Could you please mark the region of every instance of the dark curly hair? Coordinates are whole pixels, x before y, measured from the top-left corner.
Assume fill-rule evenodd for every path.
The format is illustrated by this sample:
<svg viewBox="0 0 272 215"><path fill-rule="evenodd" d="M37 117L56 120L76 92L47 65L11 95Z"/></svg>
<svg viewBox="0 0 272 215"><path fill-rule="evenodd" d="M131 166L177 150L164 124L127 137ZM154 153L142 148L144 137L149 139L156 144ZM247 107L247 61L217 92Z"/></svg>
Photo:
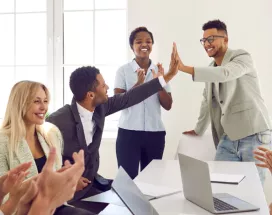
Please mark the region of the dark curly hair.
<svg viewBox="0 0 272 215"><path fill-rule="evenodd" d="M227 28L226 24L218 19L216 20L209 21L203 25L202 30L204 31L209 29L216 28L218 30L224 31L226 34L227 35L228 35Z"/></svg>
<svg viewBox="0 0 272 215"><path fill-rule="evenodd" d="M98 74L100 74L99 69L96 68L91 66L86 66L84 67L77 68L72 74L71 73L69 85L72 92L76 101L81 101L85 98L88 91L93 91L94 93L98 84L97 77Z"/></svg>

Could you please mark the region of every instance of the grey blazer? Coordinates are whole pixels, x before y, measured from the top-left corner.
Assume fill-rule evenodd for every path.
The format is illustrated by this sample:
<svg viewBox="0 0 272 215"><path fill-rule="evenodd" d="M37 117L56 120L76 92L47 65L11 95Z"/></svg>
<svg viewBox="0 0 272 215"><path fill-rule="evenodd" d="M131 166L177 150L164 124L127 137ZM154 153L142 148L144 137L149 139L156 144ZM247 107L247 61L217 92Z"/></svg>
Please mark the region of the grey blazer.
<svg viewBox="0 0 272 215"><path fill-rule="evenodd" d="M46 120L56 125L60 130L62 134L64 141L63 160L69 159L72 163L72 154L82 149L84 150L85 158L85 170L82 177L85 177L92 181L96 175L98 171L99 167L99 149L101 141L104 125L106 115L107 116L121 110L132 106L139 103L162 89L162 87L157 77L151 81L132 89L123 94L119 94L109 98L107 102L96 107L93 115L93 119L96 126L92 141L92 143L87 146L86 140L85 139L83 127L80 118L76 103L74 98L71 105L66 105L50 115ZM88 186L81 191L76 192L74 199L75 200L81 199L88 191L91 187L90 183Z"/></svg>
<svg viewBox="0 0 272 215"><path fill-rule="evenodd" d="M195 133L202 135L208 127L210 120L212 124L212 132L216 147L223 133L226 133L231 140L237 140L272 128L267 108L261 95L257 73L254 67L252 59L249 53L243 50L234 50L228 49L223 59L221 66L214 67L215 62L210 63L210 67L194 67L194 82L205 82L205 88L203 94L204 98L202 102L200 113L197 124L195 128ZM215 89L217 89L219 101L218 103L212 93L213 84Z"/></svg>

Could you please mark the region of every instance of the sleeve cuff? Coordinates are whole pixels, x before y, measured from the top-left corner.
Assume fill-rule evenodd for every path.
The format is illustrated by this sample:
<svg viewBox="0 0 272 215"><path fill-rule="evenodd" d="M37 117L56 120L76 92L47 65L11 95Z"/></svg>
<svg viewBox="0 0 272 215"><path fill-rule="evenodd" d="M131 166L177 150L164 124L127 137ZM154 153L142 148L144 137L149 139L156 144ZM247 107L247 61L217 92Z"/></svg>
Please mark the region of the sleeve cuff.
<svg viewBox="0 0 272 215"><path fill-rule="evenodd" d="M194 130L197 135L201 136L205 133L205 129L203 132L203 128L201 128L198 126L196 126Z"/></svg>
<svg viewBox="0 0 272 215"><path fill-rule="evenodd" d="M162 87L165 87L166 85L166 83L163 77L164 76L159 76L158 78L160 83Z"/></svg>

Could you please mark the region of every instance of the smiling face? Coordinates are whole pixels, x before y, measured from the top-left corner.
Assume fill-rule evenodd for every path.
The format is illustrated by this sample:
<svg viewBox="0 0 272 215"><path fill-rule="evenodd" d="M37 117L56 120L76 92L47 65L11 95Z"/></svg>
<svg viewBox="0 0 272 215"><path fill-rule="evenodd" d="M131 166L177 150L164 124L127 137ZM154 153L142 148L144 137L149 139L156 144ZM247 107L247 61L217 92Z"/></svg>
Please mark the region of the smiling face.
<svg viewBox="0 0 272 215"><path fill-rule="evenodd" d="M218 57L223 56L227 49L228 42L228 38L224 31L217 30L216 28L212 28L204 31L203 37L205 41L204 45L203 43L204 48L210 58L211 57L215 58ZM212 38L214 39L211 39Z"/></svg>
<svg viewBox="0 0 272 215"><path fill-rule="evenodd" d="M137 33L133 42L133 44L132 48L134 53L136 57L137 60L137 58L140 59L149 58L149 56L152 50L152 44L153 42L151 36L148 32L143 31L138 33Z"/></svg>
<svg viewBox="0 0 272 215"><path fill-rule="evenodd" d="M40 86L37 91L34 97L30 103L25 116L24 119L24 120L27 125L39 125L43 124L45 117L45 115L48 109L48 99L44 89Z"/></svg>

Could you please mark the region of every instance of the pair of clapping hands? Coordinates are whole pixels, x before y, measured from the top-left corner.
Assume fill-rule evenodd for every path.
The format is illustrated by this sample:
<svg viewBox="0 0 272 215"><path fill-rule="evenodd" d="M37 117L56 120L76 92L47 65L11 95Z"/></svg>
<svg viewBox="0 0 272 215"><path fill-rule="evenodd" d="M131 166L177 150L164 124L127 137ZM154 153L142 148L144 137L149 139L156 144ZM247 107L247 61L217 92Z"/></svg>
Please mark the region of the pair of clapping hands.
<svg viewBox="0 0 272 215"><path fill-rule="evenodd" d="M136 72L137 72L137 78L138 76L137 84L139 85L144 83L146 75L146 73L144 69L139 68ZM161 63L158 63L157 65L158 69L158 72L156 73L152 68L151 70L153 78L158 78L156 77L163 76L164 74L164 68L163 68Z"/></svg>
<svg viewBox="0 0 272 215"><path fill-rule="evenodd" d="M65 202L73 198L79 180L84 171L84 153L81 149L78 153L73 153L74 164L72 165L69 161L65 161L65 165L57 171L52 170L56 157L56 149L52 147L46 162L41 173L36 176L26 180L24 179L29 173L28 171L31 165L31 162L22 164L11 170L6 174L0 178L0 196L1 204L4 197L9 193L9 198L1 207L2 212L5 214L12 214L16 211L16 215L35 214L52 214L56 208L60 206Z"/></svg>

